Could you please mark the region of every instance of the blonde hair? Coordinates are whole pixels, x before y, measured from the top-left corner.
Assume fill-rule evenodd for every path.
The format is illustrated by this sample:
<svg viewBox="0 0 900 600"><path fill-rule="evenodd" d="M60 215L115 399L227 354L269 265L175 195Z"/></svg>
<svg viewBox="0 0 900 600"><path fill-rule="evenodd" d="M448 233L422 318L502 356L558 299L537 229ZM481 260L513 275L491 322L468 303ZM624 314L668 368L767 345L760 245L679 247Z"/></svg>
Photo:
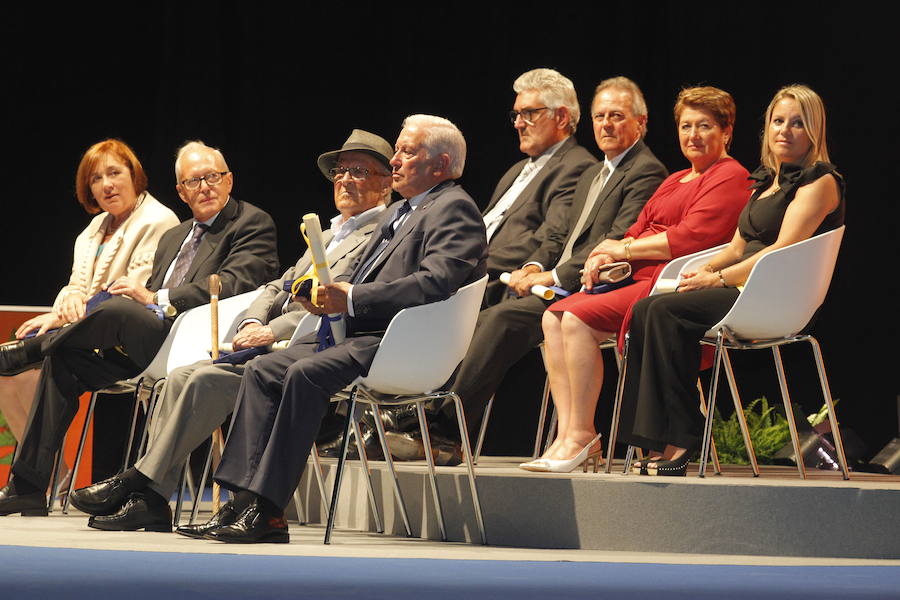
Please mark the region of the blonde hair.
<svg viewBox="0 0 900 600"><path fill-rule="evenodd" d="M785 98L792 98L798 103L803 125L811 143L810 148L801 163L805 168L817 161L830 162L826 142L826 115L823 101L819 95L806 85L798 84L793 84L781 88L772 99L766 111L761 138L761 161L762 165L772 170L776 170L776 161L767 141L767 133L775 106L779 101Z"/></svg>

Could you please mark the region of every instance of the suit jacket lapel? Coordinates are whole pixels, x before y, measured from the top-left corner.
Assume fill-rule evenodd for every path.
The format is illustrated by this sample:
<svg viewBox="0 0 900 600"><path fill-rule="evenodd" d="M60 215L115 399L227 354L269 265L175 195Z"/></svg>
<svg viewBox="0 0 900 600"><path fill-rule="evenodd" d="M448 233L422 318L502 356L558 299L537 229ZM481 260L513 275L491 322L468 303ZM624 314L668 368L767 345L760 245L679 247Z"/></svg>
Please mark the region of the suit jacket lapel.
<svg viewBox="0 0 900 600"><path fill-rule="evenodd" d="M512 185L529 159L523 159L510 168L498 184L492 197L488 205L483 213L484 216L495 206L500 199Z"/></svg>
<svg viewBox="0 0 900 600"><path fill-rule="evenodd" d="M159 259L154 262L150 279L148 289L155 290L161 289L164 282L163 280L167 271L176 257L184 240L188 234L193 225L193 219L181 223L173 229L173 234L170 238L172 242L161 249Z"/></svg>

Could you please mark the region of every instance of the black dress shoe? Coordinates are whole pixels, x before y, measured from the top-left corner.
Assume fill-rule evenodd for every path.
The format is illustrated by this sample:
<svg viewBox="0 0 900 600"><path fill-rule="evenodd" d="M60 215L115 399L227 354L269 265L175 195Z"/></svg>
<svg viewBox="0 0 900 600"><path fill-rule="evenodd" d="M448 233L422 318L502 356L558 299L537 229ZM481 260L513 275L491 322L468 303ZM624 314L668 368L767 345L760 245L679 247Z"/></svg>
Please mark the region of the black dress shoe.
<svg viewBox="0 0 900 600"><path fill-rule="evenodd" d="M135 492L130 494L122 507L115 514L94 516L89 519L88 526L97 529L111 531L135 531L140 529L156 532L172 532L172 514L168 503L164 501L150 501L143 493Z"/></svg>
<svg viewBox="0 0 900 600"><path fill-rule="evenodd" d="M415 404L397 406L381 407L380 411L384 427L386 431L401 432L410 432L418 430L419 423L417 410ZM426 416L429 418L432 416L429 412Z"/></svg>
<svg viewBox="0 0 900 600"><path fill-rule="evenodd" d="M130 491L125 481L117 476L115 476L86 487L73 491L70 500L71 504L81 511L90 515L109 515L117 512L124 504L129 497Z"/></svg>
<svg viewBox="0 0 900 600"><path fill-rule="evenodd" d="M40 362L29 361L23 340L0 344L0 376L13 376L33 368L40 366Z"/></svg>
<svg viewBox="0 0 900 600"><path fill-rule="evenodd" d="M382 447L378 439L377 432L364 423L360 423L360 428L367 458L370 460L384 460ZM343 431L336 439L329 443L318 447L320 457L329 458L339 458L343 439ZM359 455L355 441L352 438L347 454L347 458L351 460L359 460Z"/></svg>
<svg viewBox="0 0 900 600"><path fill-rule="evenodd" d="M233 524L237 519L238 515L234 509L233 502L229 501L220 507L220 509L208 522L201 524L191 524L177 527L175 531L179 534L196 539L204 538L209 531L225 526Z"/></svg>
<svg viewBox="0 0 900 600"><path fill-rule="evenodd" d="M205 536L205 538L230 543L289 543L288 525L282 515L271 514L261 508L258 502L254 501L240 514L235 523L210 530Z"/></svg>
<svg viewBox="0 0 900 600"><path fill-rule="evenodd" d="M387 432L385 436L392 455L396 459L402 461L425 460L424 444L418 431L406 433ZM442 466L458 466L462 461L461 444L437 433L430 433L432 449L435 465Z"/></svg>
<svg viewBox="0 0 900 600"><path fill-rule="evenodd" d="M16 513L22 513L23 516L47 516L48 512L47 499L44 493L38 492L20 495L16 493L14 485L11 483L0 489L0 516L4 516Z"/></svg>

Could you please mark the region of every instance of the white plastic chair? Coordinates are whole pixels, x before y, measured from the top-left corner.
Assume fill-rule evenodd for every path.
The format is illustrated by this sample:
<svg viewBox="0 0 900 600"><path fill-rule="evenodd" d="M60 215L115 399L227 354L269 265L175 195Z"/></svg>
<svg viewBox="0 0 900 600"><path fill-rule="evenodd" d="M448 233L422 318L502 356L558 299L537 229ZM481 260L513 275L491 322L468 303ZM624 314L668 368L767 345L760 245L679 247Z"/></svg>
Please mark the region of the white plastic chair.
<svg viewBox="0 0 900 600"><path fill-rule="evenodd" d="M841 227L764 255L754 266L736 303L721 321L708 330L702 343L716 347L711 385L709 410L706 419L700 462L700 477L704 476L712 429L712 420L716 398L719 367L724 362L731 387L735 387L727 351L768 348L772 350L799 473L802 479L806 474L780 352L780 346L805 341L811 345L843 477L849 480L849 471L819 344L813 336L802 332L824 301L830 284L845 228Z"/></svg>
<svg viewBox="0 0 900 600"><path fill-rule="evenodd" d="M666 264L657 279L648 295L653 296L674 291L682 273L696 271L706 263L713 256L726 247L726 243L691 254L673 259ZM621 412L621 406L625 377L625 359L628 347L628 334L626 333L621 357L617 351L617 360L619 367L619 372L607 448L605 473L611 473L612 464ZM758 475L758 469L749 436L748 430L741 411L739 418L746 445L756 475ZM623 471L628 474L635 449L631 445L627 448ZM702 410L708 410L703 395L703 391L698 382ZM720 472L718 458L713 445L713 459L716 472Z"/></svg>
<svg viewBox="0 0 900 600"><path fill-rule="evenodd" d="M99 393L135 393L135 402L123 465L124 469L129 465L136 427L139 404L144 408L146 417L138 448L138 456L145 445L149 419L162 384L168 372L177 367L189 364L208 357L207 348L211 342L210 308L208 304L183 312L177 316L162 345L152 361L140 374L92 393L77 451L68 493L62 507L63 514L67 514L68 501L75 484L75 476L80 465L88 429ZM220 342L231 334L245 311L261 290L254 290L219 302L219 321L229 323L229 328L220 328ZM146 400L139 394L141 386L150 389L150 396ZM58 465L54 472L54 480L59 470ZM52 510L53 497L49 503ZM205 343L197 342L206 339ZM61 452L58 461L62 460Z"/></svg>
<svg viewBox="0 0 900 600"><path fill-rule="evenodd" d="M454 392L436 390L448 380L466 353L472 337L487 281L487 276L458 290L456 294L446 300L401 310L391 321L382 340L368 375L355 381L349 395L350 403L342 447L337 466L324 543L330 543L351 427L354 423L357 402L373 406L376 425L399 504L400 511L409 532L408 519L390 453L386 443L378 406L416 404L437 519L442 541L447 539L442 508L436 480L434 463L423 402L450 399L454 401L475 516L482 544L488 543L475 479L472 457L462 404ZM357 432L358 447L361 459L366 455Z"/></svg>

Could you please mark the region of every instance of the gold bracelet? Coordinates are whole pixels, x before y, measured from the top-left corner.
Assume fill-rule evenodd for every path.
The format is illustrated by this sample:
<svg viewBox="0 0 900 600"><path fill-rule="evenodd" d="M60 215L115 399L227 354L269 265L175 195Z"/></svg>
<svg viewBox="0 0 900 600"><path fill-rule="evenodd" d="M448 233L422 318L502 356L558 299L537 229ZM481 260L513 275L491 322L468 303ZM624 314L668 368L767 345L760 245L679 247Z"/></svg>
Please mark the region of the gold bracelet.
<svg viewBox="0 0 900 600"><path fill-rule="evenodd" d="M625 255L626 260L630 261L632 257L630 249L630 246L634 239L630 239L623 243L625 244L624 245Z"/></svg>

